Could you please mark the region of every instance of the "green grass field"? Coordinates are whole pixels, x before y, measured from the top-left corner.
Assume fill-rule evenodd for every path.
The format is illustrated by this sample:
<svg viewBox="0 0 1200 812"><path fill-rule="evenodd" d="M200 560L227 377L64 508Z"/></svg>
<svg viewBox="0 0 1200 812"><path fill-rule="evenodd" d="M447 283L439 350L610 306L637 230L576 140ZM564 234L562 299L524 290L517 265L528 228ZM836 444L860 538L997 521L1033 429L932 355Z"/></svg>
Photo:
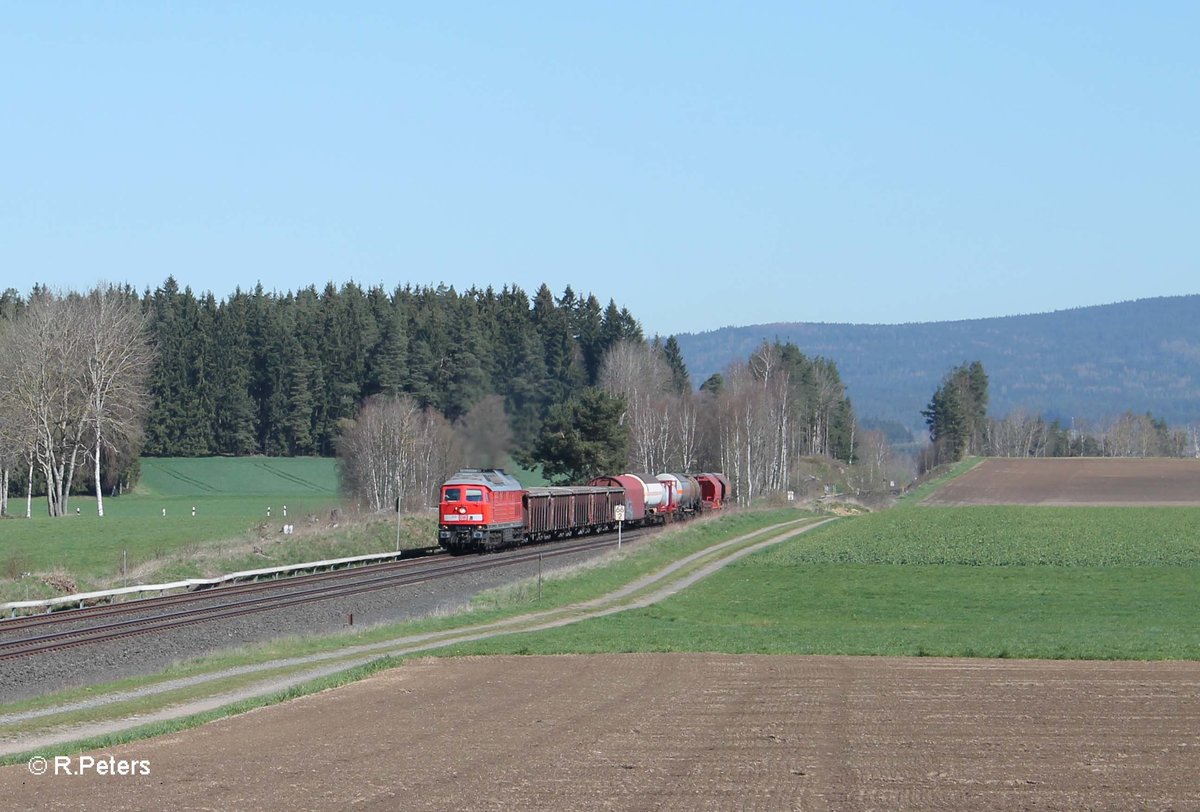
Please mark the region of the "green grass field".
<svg viewBox="0 0 1200 812"><path fill-rule="evenodd" d="M396 526L386 518L364 522L342 522L339 528L317 534L305 532L329 524L330 509L340 505L336 460L327 458L215 457L207 458L142 458L140 479L132 493L104 499L105 517L98 518L94 496L73 495L67 517L47 517L44 497L33 501L32 518L25 519L25 500L10 500L10 511L18 517L0 522L0 602L47 597L58 593L40 581L40 576L53 572L69 575L79 590L162 581L339 556L378 552L395 547ZM435 539L432 517L407 517L401 527L402 547L427 546ZM546 484L539 471L512 465L508 468L528 485ZM279 529L286 522L296 525L299 536L280 538Z"/></svg>
<svg viewBox="0 0 1200 812"><path fill-rule="evenodd" d="M290 496L308 494L326 499L337 494L338 484L335 460L328 458L215 457L211 458L143 458L141 462L141 477L134 494L134 499L204 496Z"/></svg>
<svg viewBox="0 0 1200 812"><path fill-rule="evenodd" d="M104 499L105 517L97 517L94 497L71 496L71 515L58 518L46 516L44 499L34 499L32 519L24 519L24 501L10 500L10 510L20 516L0 522L0 599L8 600L47 595L39 584L13 585L23 572L42 573L55 570L67 573L81 585L102 585L121 573L124 555L131 570L163 562L169 575L199 574L199 568L166 561L172 558L225 545L229 555L252 561L238 548L253 539L272 535L285 520L302 527L310 516L328 519L329 510L340 503L334 459L248 457L244 458L142 459L142 476L134 492Z"/></svg>
<svg viewBox="0 0 1200 812"><path fill-rule="evenodd" d="M901 509L841 520L737 563L661 604L542 633L494 640L456 649L456 653L523 653L681 651L1111 659L1200 659L1200 514L1200 509L990 507Z"/></svg>
<svg viewBox="0 0 1200 812"><path fill-rule="evenodd" d="M740 562L662 604L550 632L478 644L462 651L702 651L1080 658L1200 658L1200 508L917 507L912 501L892 510L846 518ZM144 479L135 493L106 501L106 518L96 519L91 501L77 498L81 516L0 522L0 601L42 596L36 579L18 579L19 572L63 569L78 578L81 589L114 585L125 551L137 580L160 580L388 549L394 545L395 525L385 519L292 538L277 534L285 503L291 520L303 527L307 515L326 516L337 500L333 460L244 458L143 461ZM405 546L425 546L433 536L433 517L408 517L401 528ZM598 578L616 585L624 575L619 565L610 571L581 574L592 591ZM547 585L547 601L572 599L572 588L566 583Z"/></svg>

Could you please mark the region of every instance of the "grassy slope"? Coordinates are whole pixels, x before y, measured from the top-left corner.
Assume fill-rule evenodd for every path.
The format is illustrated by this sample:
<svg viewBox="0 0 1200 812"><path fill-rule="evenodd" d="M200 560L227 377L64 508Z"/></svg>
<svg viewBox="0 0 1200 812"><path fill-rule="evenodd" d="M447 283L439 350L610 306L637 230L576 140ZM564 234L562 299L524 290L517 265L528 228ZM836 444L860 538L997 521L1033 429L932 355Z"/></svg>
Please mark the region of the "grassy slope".
<svg viewBox="0 0 1200 812"><path fill-rule="evenodd" d="M335 496L339 487L334 459L314 457L289 458L250 457L236 458L213 457L209 458L143 458L142 473L134 498L210 495L292 495L309 494L321 497Z"/></svg>
<svg viewBox="0 0 1200 812"><path fill-rule="evenodd" d="M325 517L338 500L335 462L327 458L251 458L143 459L143 478L133 493L104 500L106 516L97 518L94 498L72 496L70 506L79 508L79 515L59 518L46 517L44 500L35 500L32 519L17 518L0 522L0 579L11 579L23 572L66 571L82 583L118 575L126 551L131 569L185 551L197 551L214 543L245 542L251 537L273 536L283 522L283 505L288 507L288 520L302 527L309 515ZM14 511L24 509L22 502L11 502Z"/></svg>

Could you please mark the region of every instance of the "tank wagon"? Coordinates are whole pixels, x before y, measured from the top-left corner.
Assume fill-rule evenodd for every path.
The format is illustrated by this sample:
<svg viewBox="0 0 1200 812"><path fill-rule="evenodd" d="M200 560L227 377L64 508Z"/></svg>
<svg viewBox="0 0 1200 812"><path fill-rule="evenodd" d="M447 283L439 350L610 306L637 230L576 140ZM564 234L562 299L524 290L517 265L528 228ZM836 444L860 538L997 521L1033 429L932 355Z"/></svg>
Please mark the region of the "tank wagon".
<svg viewBox="0 0 1200 812"><path fill-rule="evenodd" d="M678 474L666 473L657 475L657 480L667 487L667 509L669 514L693 514L701 510L701 491L700 486L696 478L687 474Z"/></svg>
<svg viewBox="0 0 1200 812"><path fill-rule="evenodd" d="M666 517L665 508L667 500L666 487L650 474L622 474L615 476L603 476L592 479L588 484L592 486L618 487L624 489L626 510L626 521L631 527L646 524L662 523Z"/></svg>
<svg viewBox="0 0 1200 812"><path fill-rule="evenodd" d="M721 507L729 493L727 480L720 474L689 475L685 474L625 474L597 477L585 486L526 488L502 469L462 469L447 480L440 489L438 543L451 553L484 552L523 544L616 530L618 505L624 507L624 525L633 527L663 523Z"/></svg>

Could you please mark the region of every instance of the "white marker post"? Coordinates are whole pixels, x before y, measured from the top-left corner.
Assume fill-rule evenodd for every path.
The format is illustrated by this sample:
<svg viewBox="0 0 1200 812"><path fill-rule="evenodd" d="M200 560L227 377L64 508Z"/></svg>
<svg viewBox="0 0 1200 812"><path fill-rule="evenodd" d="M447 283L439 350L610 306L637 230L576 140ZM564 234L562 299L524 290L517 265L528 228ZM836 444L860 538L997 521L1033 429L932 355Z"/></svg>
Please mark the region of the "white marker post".
<svg viewBox="0 0 1200 812"><path fill-rule="evenodd" d="M614 517L617 521L618 527L618 549L621 549L622 533L622 523L625 518L625 505L616 505L614 508Z"/></svg>

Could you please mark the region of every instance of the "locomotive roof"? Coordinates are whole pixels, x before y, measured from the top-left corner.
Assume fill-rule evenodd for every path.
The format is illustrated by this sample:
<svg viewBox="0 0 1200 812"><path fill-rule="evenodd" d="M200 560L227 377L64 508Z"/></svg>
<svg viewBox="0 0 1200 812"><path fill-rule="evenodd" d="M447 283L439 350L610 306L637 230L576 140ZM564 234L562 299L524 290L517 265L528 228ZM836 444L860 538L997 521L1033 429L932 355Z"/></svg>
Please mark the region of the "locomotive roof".
<svg viewBox="0 0 1200 812"><path fill-rule="evenodd" d="M519 491L523 489L520 483L502 469L461 469L447 480L443 485L482 485L494 491Z"/></svg>

